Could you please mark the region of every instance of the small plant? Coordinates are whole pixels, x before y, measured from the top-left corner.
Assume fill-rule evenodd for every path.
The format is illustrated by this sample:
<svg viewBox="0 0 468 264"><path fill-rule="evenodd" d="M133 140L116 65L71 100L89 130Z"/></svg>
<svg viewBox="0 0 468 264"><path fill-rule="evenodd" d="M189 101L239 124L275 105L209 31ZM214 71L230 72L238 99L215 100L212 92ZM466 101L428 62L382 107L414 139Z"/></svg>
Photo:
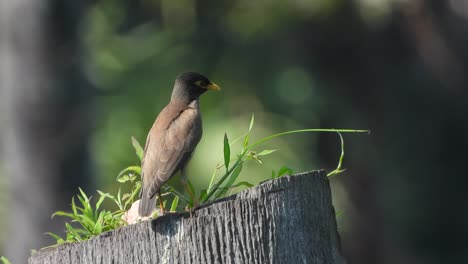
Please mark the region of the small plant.
<svg viewBox="0 0 468 264"><path fill-rule="evenodd" d="M99 198L93 208L91 201L92 198L87 196L80 187L78 196L79 204L75 204L75 197L72 198L71 207L72 211L71 213L60 211L55 212L51 217L60 216L71 219L71 221L65 223L66 231L66 238L63 238L53 233L46 233L56 239L57 244L73 242L78 242L86 240L103 232L110 231L128 224L122 217L134 201L141 187L141 182L136 180L138 176L134 172L139 172L139 167L128 167L125 172L121 172L117 178L117 182L124 183L130 182L132 186L131 192L122 194L120 188L116 196L98 190ZM112 212L112 211L101 209L101 205L106 198L114 202L118 209Z"/></svg>
<svg viewBox="0 0 468 264"><path fill-rule="evenodd" d="M252 115L249 127L246 133L230 142L227 134L224 135L223 146L223 159L215 167L209 184L207 188L200 191L196 202L191 194L187 197L172 186L166 184L162 186L163 196L173 195L173 199L170 207L170 211L176 211L179 206L190 209L199 202L202 204L229 195L236 187L253 187L252 183L245 181L236 182L242 171L244 162L253 161L262 164L262 158L277 151L268 149L257 150L258 146L267 141L282 136L295 133L318 132L333 132L339 135L341 143L341 152L338 162L337 168L328 174L329 177L337 175L345 170L341 168L344 155L344 141L341 133L368 133L368 130L335 129L307 129L288 131L272 135L251 143L250 138L254 124L254 115ZM133 203L141 188L141 168L138 164L126 168L117 175L117 182L124 184L130 183L132 187L131 192L121 195L120 188L116 196L99 191L99 198L93 209L90 198L79 188L80 193L77 197L80 203L76 204L72 197L71 213L59 211L52 216L63 216L71 219L71 223L66 222L66 238L64 239L53 233L47 233L57 240L57 244L62 244L68 242L82 241L106 231L112 230L128 224L122 217ZM278 171L272 171L271 178L275 179L293 173L292 169L283 165ZM115 203L118 209L113 212L101 209L100 206L105 199L109 199ZM132 144L140 161L143 157L143 149L136 139L132 137ZM242 139L242 151L232 156L231 147ZM196 195L197 193L191 182L187 180L188 186L192 194Z"/></svg>
<svg viewBox="0 0 468 264"><path fill-rule="evenodd" d="M6 257L2 256L1 255L0 259L2 263L3 264L11 264L11 263Z"/></svg>
<svg viewBox="0 0 468 264"><path fill-rule="evenodd" d="M344 156L344 141L341 133L368 133L368 130L333 129L307 129L287 131L269 136L261 139L253 143L249 142L252 129L254 125L254 114L252 116L248 131L240 137L235 139L230 145L226 133L224 139L224 163L217 166L214 172L207 190L202 190L200 199L203 203L212 199L216 199L222 197L226 194L226 191L236 187L243 186L249 187L254 186L250 183L246 182L241 182L235 183L242 170L243 163L252 159L262 165L262 158L275 152L277 150L264 150L258 151L254 148L265 142L281 136L297 133L314 132L333 132L339 134L341 141L341 153L337 168L328 174L328 177L342 173L344 170L341 169L342 163ZM232 144L243 138L242 150L236 155L234 159L231 157L230 150ZM291 168L284 166L279 169L277 173L272 172L272 178L278 178L282 176L293 172ZM218 177L219 171L224 167L226 172L220 177ZM212 183L216 180L216 183Z"/></svg>
<svg viewBox="0 0 468 264"><path fill-rule="evenodd" d="M278 171L276 174L274 170L272 172L271 179L275 179L280 177L284 175L289 175L293 174L293 170L290 168L286 166L282 166Z"/></svg>
<svg viewBox="0 0 468 264"><path fill-rule="evenodd" d="M98 192L100 196L93 209L91 202L91 198L86 195L80 187L80 192L77 196L80 204L76 204L73 196L71 206L72 212L70 213L59 211L55 212L51 217L60 216L66 217L71 219L71 223L67 222L65 224L67 237L64 239L53 233L46 233L48 234L57 240L57 244L62 244L66 242L79 242L90 238L106 231L109 231L122 226L126 223L122 219L122 215L124 211L120 209L114 212L106 210L101 210L100 206L105 199L108 198L118 202L118 198L116 198L110 194L99 191ZM71 224L78 223L78 226Z"/></svg>

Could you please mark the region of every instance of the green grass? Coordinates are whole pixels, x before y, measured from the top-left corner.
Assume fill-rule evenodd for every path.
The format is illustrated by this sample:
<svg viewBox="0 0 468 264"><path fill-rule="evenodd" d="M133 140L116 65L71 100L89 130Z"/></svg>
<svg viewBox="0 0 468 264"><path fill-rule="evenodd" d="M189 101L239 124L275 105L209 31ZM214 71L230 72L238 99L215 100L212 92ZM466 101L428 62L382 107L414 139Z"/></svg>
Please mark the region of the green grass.
<svg viewBox="0 0 468 264"><path fill-rule="evenodd" d="M58 244L83 241L104 232L128 225L122 217L136 199L141 187L141 167L135 165L123 169L118 175L116 181L122 184L131 184L131 192L122 194L120 190L114 195L98 191L99 199L93 206L91 201L93 197L89 197L79 188L78 203L72 197L71 206L71 212L58 211L52 215L64 217L70 219L65 225L66 238L64 238L52 233L46 233L55 238ZM298 133L323 132L337 133L341 143L341 152L336 169L328 173L329 177L343 173L342 164L344 157L344 141L342 133L369 133L369 130L335 129L305 129L282 132L266 137L254 142L250 142L255 120L253 114L247 132L234 140L230 141L228 135L224 134L222 160L216 165L207 188L196 191L191 182L187 180L190 191L194 194L200 193L196 198L200 205L229 195L236 187L253 187L252 183L245 181L238 181L239 175L243 172L244 162L255 162L261 165L265 157L276 152L276 149L258 149L261 144L281 136ZM174 196L169 210L173 212L180 208L191 209L196 203L191 196L182 193L172 186L166 184L162 186L163 196ZM271 180L287 175L293 174L293 170L285 165L271 172ZM136 139L132 137L132 144L140 161L143 157L143 149ZM113 211L102 209L101 204L106 199L113 201L117 209ZM242 150L234 155L231 151L232 146L242 142Z"/></svg>

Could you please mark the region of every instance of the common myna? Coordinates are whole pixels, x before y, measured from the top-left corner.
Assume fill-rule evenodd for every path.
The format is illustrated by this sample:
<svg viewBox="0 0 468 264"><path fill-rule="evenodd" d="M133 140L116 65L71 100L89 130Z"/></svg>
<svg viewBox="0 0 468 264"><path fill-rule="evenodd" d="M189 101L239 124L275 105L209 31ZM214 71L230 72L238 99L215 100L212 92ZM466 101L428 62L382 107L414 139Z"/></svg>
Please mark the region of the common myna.
<svg viewBox="0 0 468 264"><path fill-rule="evenodd" d="M155 194L158 194L161 209L164 214L164 207L161 198L160 187L179 171L181 171L183 184L186 186L185 179L185 168L196 146L200 140L202 135L202 125L201 114L199 106L199 96L209 90L220 90L219 86L211 82L204 76L198 73L192 72L187 72L181 74L176 78L170 102L160 113L156 119L147 137L143 158L141 166L142 170L142 179L141 200L139 206L139 215L143 217L151 214L155 205Z"/></svg>

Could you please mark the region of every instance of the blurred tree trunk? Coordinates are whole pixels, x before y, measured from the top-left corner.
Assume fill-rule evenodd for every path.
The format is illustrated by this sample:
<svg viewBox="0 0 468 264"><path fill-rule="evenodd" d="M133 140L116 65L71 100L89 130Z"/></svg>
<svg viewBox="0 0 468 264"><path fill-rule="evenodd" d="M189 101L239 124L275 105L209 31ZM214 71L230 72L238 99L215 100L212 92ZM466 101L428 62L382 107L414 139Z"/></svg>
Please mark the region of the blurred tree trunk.
<svg viewBox="0 0 468 264"><path fill-rule="evenodd" d="M80 68L80 42L78 38L78 26L85 9L85 1L76 1L0 0L0 64L2 119L2 129L0 133L8 185L9 198L7 206L8 239L5 243L5 255L14 263L26 263L31 249L37 249L53 242L44 232L60 232L63 226L58 220L51 221L50 217L54 210L62 209L70 203L70 199L77 187L88 184L89 166L88 144L90 127L90 99L88 86Z"/></svg>
<svg viewBox="0 0 468 264"><path fill-rule="evenodd" d="M460 206L468 200L466 193L467 177L459 177L465 169L466 160L463 146L468 146L467 131L468 79L463 74L468 66L466 30L461 20L445 17L451 15L450 1L410 1L406 4L395 6L395 11L387 24L376 30L364 26L352 7L342 8L339 14L327 26L306 25L297 32L297 39L303 36L314 36L303 42L303 56L315 59L309 61L309 69L326 83L334 97L327 100L341 103L334 111L329 109L322 117L322 126L367 127L372 130L371 138L357 137L346 142L346 149L353 150L347 153L345 160L351 164L349 174L337 179L345 184L350 200L355 207L347 212L345 218L350 227L346 232L342 232L344 257L351 263L468 263L468 255L465 249L468 242L467 214L460 214ZM328 160L330 165L336 163L336 153L330 152L330 141L323 144L320 157ZM321 135L322 139L329 136Z"/></svg>

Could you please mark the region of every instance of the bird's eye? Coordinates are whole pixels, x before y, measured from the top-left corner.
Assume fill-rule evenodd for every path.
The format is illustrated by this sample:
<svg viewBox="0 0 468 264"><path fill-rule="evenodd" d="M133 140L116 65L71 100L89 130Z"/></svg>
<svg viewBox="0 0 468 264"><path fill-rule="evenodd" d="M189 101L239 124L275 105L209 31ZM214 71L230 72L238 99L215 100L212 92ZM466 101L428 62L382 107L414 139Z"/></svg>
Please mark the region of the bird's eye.
<svg viewBox="0 0 468 264"><path fill-rule="evenodd" d="M200 86L198 87L205 88L203 87L207 86L207 82L203 80L199 80L195 82L195 85Z"/></svg>

